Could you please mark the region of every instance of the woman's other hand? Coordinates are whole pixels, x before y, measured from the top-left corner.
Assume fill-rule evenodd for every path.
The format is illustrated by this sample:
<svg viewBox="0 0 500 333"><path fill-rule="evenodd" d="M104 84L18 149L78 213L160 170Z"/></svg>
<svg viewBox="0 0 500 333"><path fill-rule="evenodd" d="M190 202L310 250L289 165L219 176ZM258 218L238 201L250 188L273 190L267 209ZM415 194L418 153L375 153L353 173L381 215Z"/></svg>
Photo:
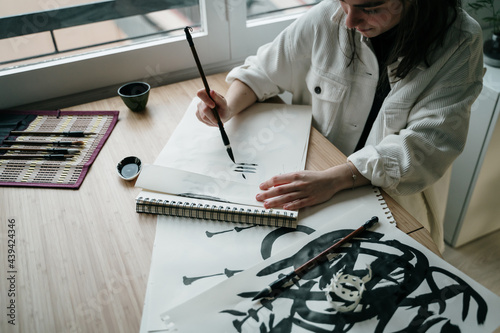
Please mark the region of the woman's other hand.
<svg viewBox="0 0 500 333"><path fill-rule="evenodd" d="M369 180L362 176L352 164L343 164L321 171L301 171L275 176L261 184L260 188L263 192L257 194L256 199L264 203L264 208L282 208L288 210L294 210L322 203L330 199L339 191L357 186L369 184ZM353 178L354 171L356 178Z"/></svg>

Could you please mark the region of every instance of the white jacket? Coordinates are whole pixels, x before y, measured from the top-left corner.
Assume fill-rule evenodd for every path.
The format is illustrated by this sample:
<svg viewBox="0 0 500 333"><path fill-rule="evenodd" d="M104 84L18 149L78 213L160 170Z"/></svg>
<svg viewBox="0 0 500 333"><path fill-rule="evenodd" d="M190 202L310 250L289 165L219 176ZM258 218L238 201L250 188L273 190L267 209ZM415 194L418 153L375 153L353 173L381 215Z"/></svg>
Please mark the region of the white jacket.
<svg viewBox="0 0 500 333"><path fill-rule="evenodd" d="M232 70L227 77L228 82L239 79L253 89L260 101L288 90L293 95L292 104L311 104L313 109L313 125L349 158L364 177L371 180L372 185L381 187L397 200L428 229L440 249L444 247L442 225L449 176L444 177L454 160L462 151L467 137L471 105L481 91L483 70L481 28L465 11L460 12L459 18L448 31L444 45L435 52L430 60L430 68L423 64L409 73L405 79L391 84L391 90L382 106L363 149L353 153L371 108L378 80L378 64L369 40L357 32L355 42L359 59L349 66L346 54L350 56L349 32L342 17L343 12L337 1L324 0L298 19L280 34L274 41L259 48L257 54L248 58L243 65ZM388 71L397 66L397 62L390 65Z"/></svg>

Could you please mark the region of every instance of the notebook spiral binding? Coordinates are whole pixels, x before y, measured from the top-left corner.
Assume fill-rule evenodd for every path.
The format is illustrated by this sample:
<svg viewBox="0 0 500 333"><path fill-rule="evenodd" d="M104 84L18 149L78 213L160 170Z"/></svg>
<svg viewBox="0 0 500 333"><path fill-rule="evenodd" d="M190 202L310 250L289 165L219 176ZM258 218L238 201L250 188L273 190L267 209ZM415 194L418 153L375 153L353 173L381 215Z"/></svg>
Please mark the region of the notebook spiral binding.
<svg viewBox="0 0 500 333"><path fill-rule="evenodd" d="M396 225L396 222L392 214L392 213L386 203L379 188L374 186L375 187L372 187L377 199L382 207L387 218L387 219L391 224Z"/></svg>
<svg viewBox="0 0 500 333"><path fill-rule="evenodd" d="M297 224L298 214L291 211L281 211L269 209L247 208L248 209L204 203L206 204L186 201L174 201L139 197L136 201L136 212L181 217L220 221L252 224L279 227L296 228Z"/></svg>

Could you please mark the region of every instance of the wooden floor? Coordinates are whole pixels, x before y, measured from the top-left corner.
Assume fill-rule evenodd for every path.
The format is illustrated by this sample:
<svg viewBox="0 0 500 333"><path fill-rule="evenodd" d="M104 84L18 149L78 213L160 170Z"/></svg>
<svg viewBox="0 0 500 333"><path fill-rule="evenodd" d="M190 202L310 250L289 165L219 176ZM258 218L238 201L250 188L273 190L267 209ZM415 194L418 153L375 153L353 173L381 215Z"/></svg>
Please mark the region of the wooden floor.
<svg viewBox="0 0 500 333"><path fill-rule="evenodd" d="M451 264L496 294L500 296L500 230L491 234L464 245L458 248L452 248L447 246L443 254L444 259Z"/></svg>
<svg viewBox="0 0 500 333"><path fill-rule="evenodd" d="M445 260L488 289L500 296L500 230L491 234L464 245L458 248L453 248L446 246L443 256ZM500 328L494 331L500 333Z"/></svg>

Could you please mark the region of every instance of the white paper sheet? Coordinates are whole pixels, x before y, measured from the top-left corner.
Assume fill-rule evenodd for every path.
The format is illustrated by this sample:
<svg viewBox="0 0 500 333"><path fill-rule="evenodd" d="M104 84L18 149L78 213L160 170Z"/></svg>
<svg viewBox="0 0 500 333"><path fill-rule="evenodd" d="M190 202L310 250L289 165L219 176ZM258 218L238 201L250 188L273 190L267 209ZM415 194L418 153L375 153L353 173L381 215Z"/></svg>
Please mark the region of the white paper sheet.
<svg viewBox="0 0 500 333"><path fill-rule="evenodd" d="M256 194L259 192L259 188L253 184L247 184L234 181L219 179L192 172L155 165L145 165L135 186L147 190L193 198L214 200L220 202L235 203L261 207L264 205L255 199Z"/></svg>
<svg viewBox="0 0 500 333"><path fill-rule="evenodd" d="M229 158L217 127L209 127L199 121L195 115L196 106L200 99L195 98L188 108L178 127L158 157L154 164L196 173L227 181L233 181L257 185L275 175L289 172L303 170L305 166L311 122L311 106L305 106L263 103L256 103L246 110L242 112L225 124L225 130L230 140L236 163L244 163L257 164L255 173L245 173L245 179L240 172L234 172L234 164Z"/></svg>

